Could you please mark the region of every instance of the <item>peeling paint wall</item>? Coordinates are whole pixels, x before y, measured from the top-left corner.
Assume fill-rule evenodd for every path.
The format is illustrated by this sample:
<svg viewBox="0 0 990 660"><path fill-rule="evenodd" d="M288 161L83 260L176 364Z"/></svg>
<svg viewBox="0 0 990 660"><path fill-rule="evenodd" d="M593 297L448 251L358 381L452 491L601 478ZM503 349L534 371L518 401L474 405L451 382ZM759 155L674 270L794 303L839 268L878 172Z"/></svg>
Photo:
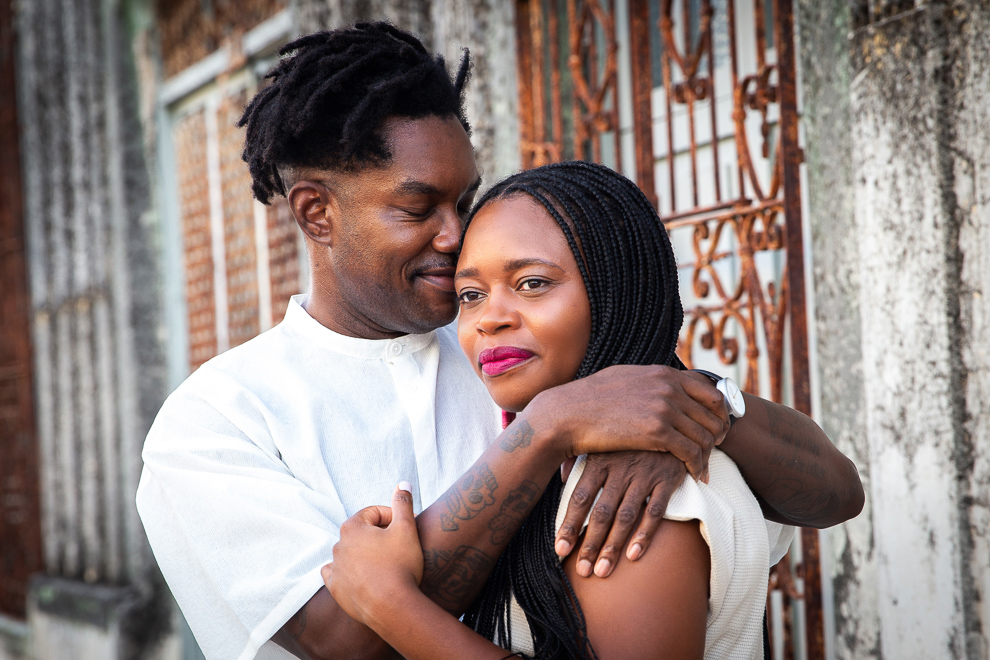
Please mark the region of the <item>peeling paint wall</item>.
<svg viewBox="0 0 990 660"><path fill-rule="evenodd" d="M990 46L990 9L984 1L901 3L871 20L846 2L814 3L799 0L810 206L814 257L824 428L859 465L869 495L865 515L829 533L836 626L832 647L837 658L987 658L990 627L990 306Z"/></svg>

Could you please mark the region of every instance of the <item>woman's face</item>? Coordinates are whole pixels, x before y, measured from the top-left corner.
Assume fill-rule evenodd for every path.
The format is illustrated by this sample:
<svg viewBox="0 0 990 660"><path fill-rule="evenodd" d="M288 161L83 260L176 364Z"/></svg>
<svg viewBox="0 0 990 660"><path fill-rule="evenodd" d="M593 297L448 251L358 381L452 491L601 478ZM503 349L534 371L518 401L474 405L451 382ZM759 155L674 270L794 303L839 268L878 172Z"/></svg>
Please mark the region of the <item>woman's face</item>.
<svg viewBox="0 0 990 660"><path fill-rule="evenodd" d="M574 257L560 228L544 208L528 196L518 195L487 204L474 218L464 238L455 276L455 287L459 300L458 338L461 346L497 404L505 410L520 411L542 390L574 380L589 343L591 323L590 308L586 290Z"/></svg>

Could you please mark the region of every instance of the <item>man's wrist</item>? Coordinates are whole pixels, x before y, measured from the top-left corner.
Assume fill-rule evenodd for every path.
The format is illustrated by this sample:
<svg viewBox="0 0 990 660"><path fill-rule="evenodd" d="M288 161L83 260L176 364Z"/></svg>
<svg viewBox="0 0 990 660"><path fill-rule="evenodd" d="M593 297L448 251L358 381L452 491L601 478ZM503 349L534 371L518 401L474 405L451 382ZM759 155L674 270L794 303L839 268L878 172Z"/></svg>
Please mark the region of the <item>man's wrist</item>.
<svg viewBox="0 0 990 660"><path fill-rule="evenodd" d="M532 444L536 450L547 456L556 465L573 456L572 447L572 419L567 414L559 414L562 408L553 389L539 393L517 417L516 423L522 422L528 424L529 428L527 432L532 434Z"/></svg>

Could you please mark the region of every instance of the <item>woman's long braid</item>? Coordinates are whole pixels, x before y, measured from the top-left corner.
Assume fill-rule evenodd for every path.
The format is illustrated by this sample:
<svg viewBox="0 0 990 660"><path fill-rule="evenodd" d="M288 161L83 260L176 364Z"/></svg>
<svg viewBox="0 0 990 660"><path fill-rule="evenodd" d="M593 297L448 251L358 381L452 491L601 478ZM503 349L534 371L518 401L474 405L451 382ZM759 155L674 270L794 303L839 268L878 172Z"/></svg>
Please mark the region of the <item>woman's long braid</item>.
<svg viewBox="0 0 990 660"><path fill-rule="evenodd" d="M471 218L488 203L517 195L527 195L543 206L559 225L575 257L590 300L591 332L588 350L576 376L581 378L616 364L680 364L674 352L683 317L674 254L664 226L644 194L628 179L601 165L583 162L566 162L521 172L493 186L475 206ZM534 637L536 659L595 658L579 603L554 550L556 515L563 487L559 473L553 477L544 494L496 564L495 570L463 621L506 648L509 642L508 607L513 593L525 613Z"/></svg>

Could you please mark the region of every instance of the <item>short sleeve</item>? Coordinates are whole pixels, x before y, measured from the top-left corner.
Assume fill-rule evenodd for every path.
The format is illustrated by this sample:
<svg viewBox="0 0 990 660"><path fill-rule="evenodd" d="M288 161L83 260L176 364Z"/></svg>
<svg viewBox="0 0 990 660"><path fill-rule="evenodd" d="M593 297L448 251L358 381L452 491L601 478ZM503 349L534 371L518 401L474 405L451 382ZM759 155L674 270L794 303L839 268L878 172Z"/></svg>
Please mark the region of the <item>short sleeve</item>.
<svg viewBox="0 0 990 660"><path fill-rule="evenodd" d="M765 521L767 532L770 551L770 567L775 566L784 556L788 551L794 537L795 531L795 527L767 520Z"/></svg>
<svg viewBox="0 0 990 660"><path fill-rule="evenodd" d="M237 424L201 398L181 388L166 403L152 427L143 451L144 467L137 494L137 506L156 559L201 648L208 659L250 659L323 584L319 569L328 562L345 516L343 507L333 493L317 493L295 478L279 458L261 420L239 419Z"/></svg>

